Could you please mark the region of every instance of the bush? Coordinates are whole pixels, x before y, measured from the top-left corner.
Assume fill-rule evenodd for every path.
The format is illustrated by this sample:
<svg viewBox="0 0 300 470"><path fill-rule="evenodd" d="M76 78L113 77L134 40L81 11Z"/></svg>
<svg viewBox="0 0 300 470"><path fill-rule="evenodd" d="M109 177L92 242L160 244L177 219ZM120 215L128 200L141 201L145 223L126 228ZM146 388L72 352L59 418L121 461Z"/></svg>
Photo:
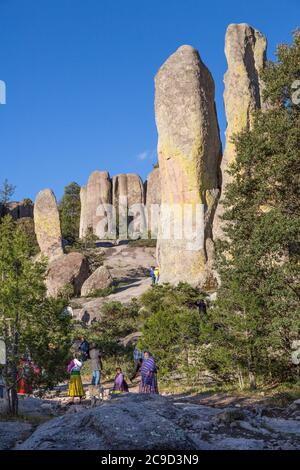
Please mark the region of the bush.
<svg viewBox="0 0 300 470"><path fill-rule="evenodd" d="M109 287L100 289L96 289L89 293L87 296L88 297L96 298L101 297L106 297L116 292L116 288L118 288L114 285Z"/></svg>
<svg viewBox="0 0 300 470"><path fill-rule="evenodd" d="M185 283L180 283L176 288L167 284L155 286L144 294L141 299L142 307L140 315L140 320L143 324L142 331L143 335L139 342L140 349L148 349L154 356L158 363L160 378L168 380L176 375L182 378L186 377L190 378L199 374L200 363L199 356L197 352L200 344L200 339L203 321L204 323L203 315L199 312L198 305L199 300L204 299L204 294L200 291Z"/></svg>

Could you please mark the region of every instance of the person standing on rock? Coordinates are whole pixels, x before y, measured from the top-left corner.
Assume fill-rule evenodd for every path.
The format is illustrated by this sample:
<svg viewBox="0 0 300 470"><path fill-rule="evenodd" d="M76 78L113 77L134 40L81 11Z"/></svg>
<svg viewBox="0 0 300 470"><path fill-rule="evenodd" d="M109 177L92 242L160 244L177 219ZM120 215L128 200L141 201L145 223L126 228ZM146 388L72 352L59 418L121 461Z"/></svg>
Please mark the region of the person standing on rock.
<svg viewBox="0 0 300 470"><path fill-rule="evenodd" d="M71 398L71 403L75 403L74 402L75 397L79 397L81 403L82 398L85 396L81 378L80 371L83 365L83 364L79 359L79 355L78 353L74 353L74 355L73 359L69 364L67 369L70 374L69 389L69 395Z"/></svg>
<svg viewBox="0 0 300 470"><path fill-rule="evenodd" d="M133 352L134 364L134 368L132 373L130 377L129 378L131 383L134 380L138 373L141 367L144 356L143 352L141 351L136 347L135 347Z"/></svg>
<svg viewBox="0 0 300 470"><path fill-rule="evenodd" d="M95 344L92 344L89 353L91 361L92 377L92 385L96 385L94 386L100 385L101 376L101 372L103 368L102 361L99 349L97 348Z"/></svg>
<svg viewBox="0 0 300 470"><path fill-rule="evenodd" d="M141 370L141 380L139 393L155 394L158 394L157 373L157 369L155 361L152 355L150 355L149 351L144 351L144 359L142 363Z"/></svg>
<svg viewBox="0 0 300 470"><path fill-rule="evenodd" d="M152 286L156 285L155 284L155 277L154 270L155 270L154 266L151 266L150 271L150 275L152 282Z"/></svg>
<svg viewBox="0 0 300 470"><path fill-rule="evenodd" d="M160 275L159 267L156 267L154 270L155 284L158 284Z"/></svg>

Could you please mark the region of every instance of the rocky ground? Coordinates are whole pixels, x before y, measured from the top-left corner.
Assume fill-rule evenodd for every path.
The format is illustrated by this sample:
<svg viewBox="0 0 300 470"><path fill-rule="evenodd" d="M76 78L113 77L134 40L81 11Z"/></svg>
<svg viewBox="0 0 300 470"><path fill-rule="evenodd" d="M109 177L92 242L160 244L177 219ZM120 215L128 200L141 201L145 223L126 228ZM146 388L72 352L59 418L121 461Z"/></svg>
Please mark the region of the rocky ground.
<svg viewBox="0 0 300 470"><path fill-rule="evenodd" d="M76 319L89 323L95 319L99 319L101 315L101 307L105 302L116 301L124 303L129 303L134 298L140 297L151 285L151 280L149 277L149 270L152 265L156 265L155 254L155 248L149 247L133 247L127 244L115 246L111 246L107 244L109 246L102 246L101 249L104 254L104 264L109 270L114 280L119 286L114 293L106 297L93 298L83 297L74 299L73 304L73 314Z"/></svg>
<svg viewBox="0 0 300 470"><path fill-rule="evenodd" d="M73 449L120 450L141 449L174 450L220 450L224 449L241 450L300 450L300 400L295 401L284 407L272 406L262 399L224 394L175 395L157 396L141 395L137 393L137 387L132 387L129 394L120 395L112 397L108 395L107 385L103 400L95 400L87 393L88 398L81 404L69 405L65 387L52 391L46 399L26 398L20 400L20 414L23 419L16 421L0 420L0 449Z"/></svg>

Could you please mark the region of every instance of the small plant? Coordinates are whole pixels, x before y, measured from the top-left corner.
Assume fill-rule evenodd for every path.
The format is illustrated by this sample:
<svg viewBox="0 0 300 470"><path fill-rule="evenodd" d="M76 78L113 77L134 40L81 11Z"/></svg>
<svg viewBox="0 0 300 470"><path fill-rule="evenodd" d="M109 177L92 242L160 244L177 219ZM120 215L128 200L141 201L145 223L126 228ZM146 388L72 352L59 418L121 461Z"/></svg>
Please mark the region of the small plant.
<svg viewBox="0 0 300 470"><path fill-rule="evenodd" d="M157 240L155 239L149 238L147 239L141 239L133 240L129 240L128 245L132 247L151 247L155 248L157 243Z"/></svg>
<svg viewBox="0 0 300 470"><path fill-rule="evenodd" d="M87 296L88 297L96 298L99 297L106 297L116 292L117 287L116 285L112 285L112 286L105 288L100 289L96 289L90 292Z"/></svg>

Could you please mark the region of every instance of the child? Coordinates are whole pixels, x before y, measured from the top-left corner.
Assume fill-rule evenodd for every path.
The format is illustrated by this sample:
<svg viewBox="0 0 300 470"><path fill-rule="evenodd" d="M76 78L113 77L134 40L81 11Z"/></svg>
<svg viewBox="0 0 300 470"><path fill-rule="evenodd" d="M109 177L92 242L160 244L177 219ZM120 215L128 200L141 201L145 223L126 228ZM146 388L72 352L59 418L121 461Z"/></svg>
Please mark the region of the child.
<svg viewBox="0 0 300 470"><path fill-rule="evenodd" d="M114 382L113 393L117 393L128 392L128 386L125 380L124 375L121 368L119 367L117 368L116 369L116 374Z"/></svg>

